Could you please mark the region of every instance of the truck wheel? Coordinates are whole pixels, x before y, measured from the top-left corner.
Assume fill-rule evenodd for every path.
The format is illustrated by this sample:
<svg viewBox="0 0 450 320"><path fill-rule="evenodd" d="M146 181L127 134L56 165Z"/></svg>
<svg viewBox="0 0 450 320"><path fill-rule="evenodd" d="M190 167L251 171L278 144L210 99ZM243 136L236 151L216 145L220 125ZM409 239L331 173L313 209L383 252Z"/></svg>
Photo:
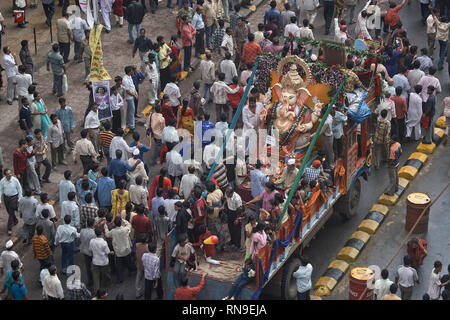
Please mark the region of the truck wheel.
<svg viewBox="0 0 450 320"><path fill-rule="evenodd" d="M284 300L297 300L297 287L296 280L293 276L293 273L298 269L301 264L300 259L294 257L290 259L287 265L283 266L283 272L281 282L281 298Z"/></svg>
<svg viewBox="0 0 450 320"><path fill-rule="evenodd" d="M354 184L353 188L350 194L347 194L339 199L338 203L337 204L337 209L341 215L342 216L346 219L349 219L353 217L356 213L357 208L359 203L360 197L361 188L361 184L359 179L357 179Z"/></svg>

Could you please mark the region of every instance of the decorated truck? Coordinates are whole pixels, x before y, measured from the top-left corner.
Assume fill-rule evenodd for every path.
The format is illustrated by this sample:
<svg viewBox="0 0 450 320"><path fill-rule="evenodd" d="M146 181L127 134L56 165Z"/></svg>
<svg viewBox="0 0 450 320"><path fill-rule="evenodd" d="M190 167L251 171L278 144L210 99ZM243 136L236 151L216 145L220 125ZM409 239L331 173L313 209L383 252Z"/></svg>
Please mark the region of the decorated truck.
<svg viewBox="0 0 450 320"><path fill-rule="evenodd" d="M282 206L282 212L274 233L276 239L264 247L255 255L256 271L256 279L241 291L238 299L258 299L270 287L271 295L275 287L277 297L284 299L296 299L296 282L292 275L300 264L299 256L302 250L314 237L333 213L338 211L346 220L355 215L361 192L360 178L368 179L370 171L372 152L372 144L369 132L369 120L383 90L380 74L366 70L345 69L345 63L349 51L370 59L375 58L375 54L365 51L357 51L332 42L328 43L320 42L323 56L318 61L309 55L303 59L293 54L283 58L269 54L259 57L250 79L261 94L264 107L260 113L260 125L269 131L278 129L279 174L289 159L294 159L299 170L290 192L280 191L285 193L286 200ZM307 202L299 204L294 202L293 197L305 168L310 165L318 156L318 151L322 149L321 131L326 119L336 104L342 104L349 118L344 128L342 157L336 157L333 173L333 185L329 185L325 190L318 183L311 191ZM220 265L207 264L199 251L199 265L195 271L188 272L191 286L199 284L203 272L207 273L205 286L196 297L201 300L220 300L226 296L232 285L242 272L244 253L238 252L218 252L214 259L221 261ZM174 292L173 271L169 264L171 254L176 244L176 233L173 229L166 237L161 258L164 271L165 295L166 299L173 299ZM251 200L251 184L247 178L237 189L244 203ZM247 87L230 128L234 127L249 93ZM266 163L262 170L271 165ZM335 55L341 55L340 61Z"/></svg>

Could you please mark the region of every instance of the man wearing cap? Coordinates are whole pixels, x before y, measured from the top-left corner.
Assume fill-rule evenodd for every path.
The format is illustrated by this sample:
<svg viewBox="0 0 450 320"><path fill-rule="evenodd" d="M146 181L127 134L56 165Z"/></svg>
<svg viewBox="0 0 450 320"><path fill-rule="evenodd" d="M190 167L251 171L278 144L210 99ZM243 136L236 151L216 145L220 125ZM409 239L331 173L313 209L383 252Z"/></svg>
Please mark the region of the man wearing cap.
<svg viewBox="0 0 450 320"><path fill-rule="evenodd" d="M12 269L11 266L11 262L18 259L20 267L18 268L23 268L23 265L18 255L15 251L12 250L13 244L12 240L8 240L5 245L6 249L7 250L4 250L0 256L0 274L2 274Z"/></svg>
<svg viewBox="0 0 450 320"><path fill-rule="evenodd" d="M15 215L15 212L18 208L18 202L22 197L22 188L18 179L12 175L12 171L6 168L4 171L4 176L0 182L0 209L2 206L2 200L5 204L5 208L9 216L7 225L8 235L12 235L12 226L18 224L18 221Z"/></svg>
<svg viewBox="0 0 450 320"><path fill-rule="evenodd" d="M288 193L292 187L296 177L299 170L296 167L295 159L292 158L287 161L287 166L285 167L279 180L273 182L276 183L274 184L280 185L284 188L286 193Z"/></svg>

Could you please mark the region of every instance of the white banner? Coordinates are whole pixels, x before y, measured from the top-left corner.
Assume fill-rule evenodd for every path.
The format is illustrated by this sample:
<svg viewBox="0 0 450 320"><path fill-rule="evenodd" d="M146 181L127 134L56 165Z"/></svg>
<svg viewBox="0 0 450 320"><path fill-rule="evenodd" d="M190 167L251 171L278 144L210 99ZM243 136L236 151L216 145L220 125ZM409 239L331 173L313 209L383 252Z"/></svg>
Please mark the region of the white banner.
<svg viewBox="0 0 450 320"><path fill-rule="evenodd" d="M86 15L86 19L87 23L91 29L93 28L94 24L94 19L92 15L92 12L90 4L90 0L79 0L79 3L82 10Z"/></svg>

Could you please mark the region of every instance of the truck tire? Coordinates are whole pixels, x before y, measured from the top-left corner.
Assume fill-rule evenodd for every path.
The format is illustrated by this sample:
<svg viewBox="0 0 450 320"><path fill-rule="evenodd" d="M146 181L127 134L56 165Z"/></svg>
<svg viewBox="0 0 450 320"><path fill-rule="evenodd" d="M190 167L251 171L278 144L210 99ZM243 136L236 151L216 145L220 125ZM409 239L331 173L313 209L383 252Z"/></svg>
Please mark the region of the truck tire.
<svg viewBox="0 0 450 320"><path fill-rule="evenodd" d="M296 280L293 276L293 273L298 269L301 264L300 258L292 257L288 262L283 268L283 272L281 282L281 298L284 300L297 300L297 289Z"/></svg>
<svg viewBox="0 0 450 320"><path fill-rule="evenodd" d="M361 184L359 178L355 182L351 191L351 192L347 194L340 198L336 205L337 210L345 219L349 219L353 217L356 213L360 198L361 188Z"/></svg>

